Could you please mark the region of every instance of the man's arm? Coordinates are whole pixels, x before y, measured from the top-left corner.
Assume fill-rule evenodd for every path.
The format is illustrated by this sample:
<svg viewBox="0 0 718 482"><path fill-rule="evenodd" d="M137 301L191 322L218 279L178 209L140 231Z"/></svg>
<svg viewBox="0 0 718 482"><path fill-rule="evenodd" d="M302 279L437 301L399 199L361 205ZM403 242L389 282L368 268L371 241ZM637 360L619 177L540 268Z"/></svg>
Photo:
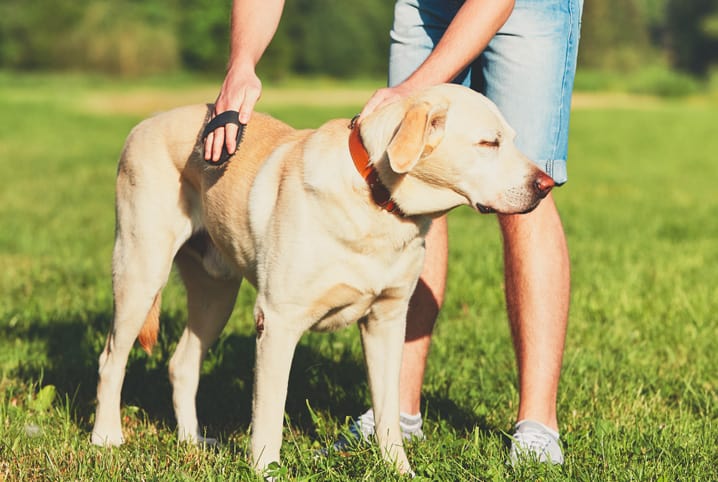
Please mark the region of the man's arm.
<svg viewBox="0 0 718 482"><path fill-rule="evenodd" d="M451 81L472 62L479 56L499 29L503 26L513 10L515 0L467 0L459 10L436 47L420 67L403 82L393 87L381 89L375 92L362 111L360 117L364 117L381 105L407 95L421 88Z"/></svg>
<svg viewBox="0 0 718 482"><path fill-rule="evenodd" d="M284 5L284 0L234 0L232 10L230 52L227 73L215 104L215 115L231 109L239 112L239 121L244 124L248 122L261 93L262 84L255 71L256 66L274 35L277 29ZM230 123L223 127L219 127L205 139L205 160L218 161L224 144L230 154L235 152L238 126Z"/></svg>

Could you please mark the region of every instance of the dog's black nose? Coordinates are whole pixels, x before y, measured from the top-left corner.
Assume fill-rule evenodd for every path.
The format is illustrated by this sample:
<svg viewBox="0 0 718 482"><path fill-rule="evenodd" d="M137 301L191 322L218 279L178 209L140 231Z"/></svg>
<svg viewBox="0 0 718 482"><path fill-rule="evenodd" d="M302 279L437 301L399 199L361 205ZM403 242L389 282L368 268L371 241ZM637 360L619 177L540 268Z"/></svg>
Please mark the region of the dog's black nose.
<svg viewBox="0 0 718 482"><path fill-rule="evenodd" d="M555 185L554 180L549 176L543 172L539 172L534 182L534 187L538 195L543 198L548 194Z"/></svg>

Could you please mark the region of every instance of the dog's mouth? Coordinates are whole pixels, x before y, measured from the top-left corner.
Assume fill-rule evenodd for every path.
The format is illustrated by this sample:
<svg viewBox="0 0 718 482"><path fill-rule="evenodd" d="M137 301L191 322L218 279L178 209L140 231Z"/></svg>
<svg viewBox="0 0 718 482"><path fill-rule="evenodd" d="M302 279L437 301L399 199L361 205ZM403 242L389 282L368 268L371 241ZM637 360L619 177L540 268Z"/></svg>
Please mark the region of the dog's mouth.
<svg viewBox="0 0 718 482"><path fill-rule="evenodd" d="M486 206L480 203L476 203L476 207L480 213L485 214L495 213L497 211L496 210L488 206Z"/></svg>
<svg viewBox="0 0 718 482"><path fill-rule="evenodd" d="M490 214L494 213L507 214L526 214L531 212L538 206L540 199L534 203L523 209L514 211L498 211L494 208L484 205L480 203L476 203L475 205L478 211L483 214Z"/></svg>

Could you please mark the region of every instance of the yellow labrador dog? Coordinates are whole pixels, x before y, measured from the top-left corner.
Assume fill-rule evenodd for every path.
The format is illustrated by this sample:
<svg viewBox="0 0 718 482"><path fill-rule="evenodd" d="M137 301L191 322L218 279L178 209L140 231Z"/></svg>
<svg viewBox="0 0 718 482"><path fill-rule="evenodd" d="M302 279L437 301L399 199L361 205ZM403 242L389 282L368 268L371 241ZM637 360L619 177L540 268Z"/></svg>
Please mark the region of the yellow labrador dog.
<svg viewBox="0 0 718 482"><path fill-rule="evenodd" d="M243 277L258 289L254 313L257 337L251 444L253 463L260 472L279 458L288 378L296 344L306 330L332 330L359 322L376 424L376 435L384 458L404 474L411 470L403 448L399 422L399 372L408 303L422 268L425 235L433 218L463 204L482 212L521 213L532 210L553 186L553 181L513 146L514 133L489 99L457 85L439 85L379 109L351 129L347 120L332 120L315 130L297 130L266 115L255 113L234 159L218 168L204 162L199 140L211 106L198 105L179 108L142 121L129 135L119 163L116 188L116 239L113 256L114 321L99 362L98 404L91 442L100 445L121 445L120 393L129 352L136 338L148 352L157 339L160 296L174 261L187 288L188 323L168 367L180 440L203 441L196 416L195 399L202 360L229 318Z"/></svg>

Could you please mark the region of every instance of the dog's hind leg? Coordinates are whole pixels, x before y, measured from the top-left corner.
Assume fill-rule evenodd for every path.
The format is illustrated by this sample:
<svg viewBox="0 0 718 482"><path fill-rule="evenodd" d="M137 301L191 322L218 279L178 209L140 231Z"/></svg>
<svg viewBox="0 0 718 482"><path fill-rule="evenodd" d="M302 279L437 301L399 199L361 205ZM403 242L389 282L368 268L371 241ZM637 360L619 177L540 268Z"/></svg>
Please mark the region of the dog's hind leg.
<svg viewBox="0 0 718 482"><path fill-rule="evenodd" d="M104 349L99 360L99 375L95 421L90 441L97 445L120 445L123 441L120 416L121 392L128 356L141 329L146 322L155 332L158 326L154 319L158 314L159 296L168 279L174 255L192 232L191 219L182 209L178 209L177 196L178 186L167 176L150 178L127 172L128 166L121 162L117 183L117 214L116 237L113 255L113 280L114 314L112 326Z"/></svg>
<svg viewBox="0 0 718 482"><path fill-rule="evenodd" d="M115 302L113 324L99 361L99 378L97 392L97 403L95 422L92 434L92 443L99 445L118 445L123 442L120 418L120 397L128 356L133 345L147 319L158 316L160 293L167 280L171 267L172 259L170 249L163 255L156 252L156 256L144 256L139 252L143 249L135 245L139 242L133 240L129 249L122 240L115 249L115 257L120 256L126 259L121 263L115 263L113 278L113 287Z"/></svg>
<svg viewBox="0 0 718 482"><path fill-rule="evenodd" d="M178 254L175 260L186 287L188 310L188 322L170 362L169 370L173 391L173 400L179 440L214 444L215 440L205 438L199 428L196 411L196 396L199 380L201 364L208 350L218 337L230 316L235 303L241 279L219 279L212 276L204 269L200 258L188 253L183 249Z"/></svg>
<svg viewBox="0 0 718 482"><path fill-rule="evenodd" d="M411 469L403 447L403 442L399 422L399 386L402 349L405 335L406 304L394 298L386 298L376 303L367 319L359 322L359 326L367 369L368 380L371 393L375 424L375 433L383 458L396 466L400 473L411 473Z"/></svg>

